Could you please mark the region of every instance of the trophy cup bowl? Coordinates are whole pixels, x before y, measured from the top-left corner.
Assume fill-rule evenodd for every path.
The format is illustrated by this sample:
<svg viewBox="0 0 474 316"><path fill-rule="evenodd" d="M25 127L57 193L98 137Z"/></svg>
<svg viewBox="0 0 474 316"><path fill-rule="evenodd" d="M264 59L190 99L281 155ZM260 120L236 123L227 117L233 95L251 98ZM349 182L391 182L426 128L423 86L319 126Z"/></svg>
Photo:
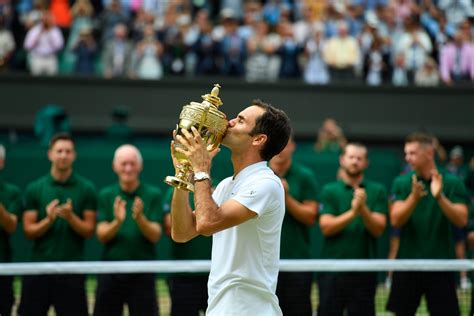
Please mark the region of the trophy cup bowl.
<svg viewBox="0 0 474 316"><path fill-rule="evenodd" d="M194 126L199 132L203 142L207 144L207 150L211 151L220 145L227 129L228 121L225 114L217 109L223 104L219 96L220 88L220 84L215 84L210 94L202 95L203 100L201 103L197 102L191 102L183 107L179 117L179 122L176 127L176 133L181 134L182 128L191 132L191 127ZM167 176L164 180L164 182L176 188L194 192L194 187L192 178L193 174L192 166L185 155L176 151L175 156L179 164L175 176ZM182 145L174 143L175 148Z"/></svg>

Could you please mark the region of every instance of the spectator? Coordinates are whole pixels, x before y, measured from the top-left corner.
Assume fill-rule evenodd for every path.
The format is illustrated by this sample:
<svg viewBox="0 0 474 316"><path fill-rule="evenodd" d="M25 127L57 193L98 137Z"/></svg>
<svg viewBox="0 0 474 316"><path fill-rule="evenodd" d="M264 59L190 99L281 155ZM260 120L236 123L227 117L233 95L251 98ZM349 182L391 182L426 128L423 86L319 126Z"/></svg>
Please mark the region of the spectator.
<svg viewBox="0 0 474 316"><path fill-rule="evenodd" d="M144 30L147 25L151 25L155 30L155 17L151 14L148 12L141 9L137 11L131 27L131 39L135 42L137 42L143 39L144 35Z"/></svg>
<svg viewBox="0 0 474 316"><path fill-rule="evenodd" d="M160 58L163 52L163 46L156 38L155 31L152 24L147 24L144 29L143 39L137 43L132 58L132 76L137 78L146 79L161 79L163 75L163 69Z"/></svg>
<svg viewBox="0 0 474 316"><path fill-rule="evenodd" d="M50 13L46 11L43 11L41 22L30 29L27 34L25 39L24 46L28 52L29 66L32 75L54 75L58 73L58 62L57 53L63 48L64 40L60 30L55 25L52 17Z"/></svg>
<svg viewBox="0 0 474 316"><path fill-rule="evenodd" d="M440 79L436 63L434 59L430 57L428 57L425 62L422 68L416 71L415 76L415 84L418 86L422 86L426 87L430 86L432 87L438 85Z"/></svg>
<svg viewBox="0 0 474 316"><path fill-rule="evenodd" d="M422 67L432 50L431 40L427 34L420 26L416 17L410 16L405 19L405 31L395 45L394 49L396 54L400 54L404 55L405 65L409 82L413 84L416 71Z"/></svg>
<svg viewBox="0 0 474 316"><path fill-rule="evenodd" d="M195 18L197 26L197 37L191 48L192 53L196 59L196 63L194 71L197 75L209 75L218 73L216 62L217 56L217 46L212 36L212 25L209 19L208 12L202 10L197 13Z"/></svg>
<svg viewBox="0 0 474 316"><path fill-rule="evenodd" d="M242 21L242 25L239 26L238 31L239 36L246 41L253 35L259 21L264 20L262 16L262 4L257 0L249 0L245 1Z"/></svg>
<svg viewBox="0 0 474 316"><path fill-rule="evenodd" d="M75 54L75 74L80 75L86 75L91 76L96 73L95 67L98 50L97 45L94 39L91 29L85 26L80 32L77 42L71 51Z"/></svg>
<svg viewBox="0 0 474 316"><path fill-rule="evenodd" d="M265 81L270 81L272 82L277 80L281 62L281 58L276 53L280 45L280 38L277 34L269 32L269 25L263 20L256 22L255 29L253 33L247 41L247 47L248 57L246 63L246 79L248 82Z"/></svg>
<svg viewBox="0 0 474 316"><path fill-rule="evenodd" d="M469 12L471 8L471 4L469 0L439 0L438 6L441 10L445 11L448 22L454 24L452 25L459 26L468 16Z"/></svg>
<svg viewBox="0 0 474 316"><path fill-rule="evenodd" d="M461 30L464 36L464 39L469 42L471 42L474 40L473 35L474 37L474 27L471 22L470 19L465 19L459 26L459 30Z"/></svg>
<svg viewBox="0 0 474 316"><path fill-rule="evenodd" d="M15 232L18 220L18 216L20 216L22 204L21 193L18 187L0 178L0 262L4 263L12 261L12 250L10 244L10 236ZM0 278L0 315L5 316L10 316L14 302L13 283L13 276L2 276ZM5 147L0 144L0 171L4 170L6 156Z"/></svg>
<svg viewBox="0 0 474 316"><path fill-rule="evenodd" d="M367 69L365 79L367 84L371 86L378 86L382 84L383 78L383 73L386 68L386 65L384 59L382 48L382 40L377 36L372 41L370 49L366 55L366 59L364 63Z"/></svg>
<svg viewBox="0 0 474 316"><path fill-rule="evenodd" d="M359 43L361 59L361 64L357 68L367 66L366 61L368 55L372 47L373 42L379 37L377 27L378 23L378 19L372 14L367 14L366 22L360 32L356 34Z"/></svg>
<svg viewBox="0 0 474 316"><path fill-rule="evenodd" d="M156 260L156 244L161 236L161 224L162 210L161 193L158 188L141 182L139 176L143 168L142 156L137 148L131 145L121 145L115 152L113 162L113 169L118 178L118 183L109 186L101 190L98 200L98 214L97 239L104 244L102 260L109 261L132 260ZM94 311L94 316L111 315L121 315L123 311L123 305L127 304L131 316L147 315L158 316L158 310L155 285L155 274L151 273L117 274L100 274L98 281Z"/></svg>
<svg viewBox="0 0 474 316"><path fill-rule="evenodd" d="M313 30L316 20L315 22L314 6L310 4L313 1L302 1L302 6L301 10L302 18L298 20L293 24L294 36L296 43L301 46L304 46L307 41L311 38L314 32Z"/></svg>
<svg viewBox="0 0 474 316"><path fill-rule="evenodd" d="M315 150L318 152L340 152L346 145L347 141L341 128L338 124L336 120L332 118L328 118L324 120L324 121L318 132L318 136L315 145Z"/></svg>
<svg viewBox="0 0 474 316"><path fill-rule="evenodd" d="M115 37L116 27L118 25L127 25L129 21L129 12L124 9L121 4L119 0L111 0L99 17L99 21L100 27L102 34L101 44L104 45Z"/></svg>
<svg viewBox="0 0 474 316"><path fill-rule="evenodd" d="M293 26L290 22L282 21L278 26L278 32L280 36L281 43L277 51L277 52L280 57L281 61L279 73L279 78L285 79L292 78L299 78L301 75L301 70L299 64L299 57L303 50L304 46L296 42L294 38Z"/></svg>
<svg viewBox="0 0 474 316"><path fill-rule="evenodd" d="M201 312L206 313L208 296L207 289L207 285L209 273L205 273L195 273L171 274L168 278L168 283L171 300L171 316L199 316ZM174 260L208 260L211 258L212 238L207 236L199 236L186 243L177 243L171 240L171 258ZM166 234L171 238L171 218L170 214L171 208L171 202L174 188L170 188L166 195L163 210L165 214L164 219L164 223L166 230ZM192 194L190 196L190 205L194 207Z"/></svg>
<svg viewBox="0 0 474 316"><path fill-rule="evenodd" d="M392 191L394 199L390 214L391 223L395 227L401 229L398 259L454 259L455 253L451 226L463 227L467 224L468 212L467 206L468 202L465 188L461 181L456 177L444 172L440 173L435 165L433 140L431 136L425 134L415 133L408 136L405 142L405 158L412 168L412 172L398 177L394 180ZM451 272L414 272L394 272L391 290L387 306L388 310L394 312L398 315L414 315L422 298L424 294L431 315L460 315L456 291L455 274Z"/></svg>
<svg viewBox="0 0 474 316"><path fill-rule="evenodd" d="M405 86L409 84L408 76L406 66L406 62L405 55L402 53L398 53L395 57L394 63L394 67L392 75L392 84L395 86Z"/></svg>
<svg viewBox="0 0 474 316"><path fill-rule="evenodd" d="M334 82L349 82L355 80L354 68L358 63L360 58L359 45L356 39L348 34L348 27L346 23L340 22L338 26L338 35L328 40L324 48L323 57L330 70L331 80Z"/></svg>
<svg viewBox="0 0 474 316"><path fill-rule="evenodd" d="M449 38L455 35L456 31L455 26L450 23L448 23L444 12L437 9L433 4L430 9L422 13L420 17L420 21L422 25L427 31L430 37L433 41L435 51L432 55L439 61L442 48L447 44Z"/></svg>
<svg viewBox="0 0 474 316"><path fill-rule="evenodd" d="M68 134L57 134L51 139L48 151L48 157L51 162L51 169L48 174L30 183L27 187L25 195L25 210L23 214L23 225L25 236L33 241L33 247L30 261L34 262L81 261L83 257L85 239L94 235L96 216L96 196L93 184L73 171L73 163L76 157L74 140ZM47 315L50 305L54 306L57 315L74 315L87 316L88 312L85 288L85 275L55 274L53 275L32 275L23 277L19 315Z"/></svg>
<svg viewBox="0 0 474 316"><path fill-rule="evenodd" d="M237 32L238 22L235 13L230 9L225 9L221 12L222 22L225 33L219 44L219 49L222 60L222 73L226 75L239 77L244 75L245 71L244 67L246 58L246 44L243 38L240 37Z"/></svg>
<svg viewBox="0 0 474 316"><path fill-rule="evenodd" d="M321 192L320 227L324 237L321 258L326 259L370 259L375 257L377 238L381 236L386 226L388 209L388 201L386 191L382 184L368 180L363 173L368 166L368 154L367 149L364 145L356 143L349 143L345 147L340 157L341 179L336 182L327 184ZM375 315L375 295L377 280L377 274L372 272L362 272L358 273L323 273L319 275L318 283L320 299L318 310L318 316L335 315L362 315Z"/></svg>
<svg viewBox="0 0 474 316"><path fill-rule="evenodd" d="M449 86L466 83L474 82L474 45L464 39L464 36L461 30L459 30L452 41L442 48L440 59L440 69L441 77L444 83Z"/></svg>
<svg viewBox="0 0 474 316"><path fill-rule="evenodd" d="M43 12L47 11L47 6L44 0L34 0L28 5L24 5L24 10L19 12L20 14L20 20L24 26L26 30L30 30L34 26L41 22L42 16L43 16Z"/></svg>
<svg viewBox="0 0 474 316"><path fill-rule="evenodd" d="M77 0L74 4L71 9L71 13L73 17L73 21L72 28L80 30L84 26L91 27L93 22L92 18L95 13L94 8L90 0Z"/></svg>
<svg viewBox="0 0 474 316"><path fill-rule="evenodd" d="M16 46L14 38L12 32L7 28L5 24L6 22L4 16L0 15L0 73L4 72L4 71L8 70L9 66L9 61L14 51Z"/></svg>
<svg viewBox="0 0 474 316"><path fill-rule="evenodd" d="M395 18L398 23L402 22L406 19L413 15L414 11L416 11L416 3L412 0L391 0L388 5L394 9Z"/></svg>
<svg viewBox="0 0 474 316"><path fill-rule="evenodd" d="M464 151L462 147L458 145L459 146L454 146L451 150L449 154L449 160L447 164L446 165L446 169L449 173L454 175L456 176L464 182L466 180L469 170L468 166L464 163Z"/></svg>
<svg viewBox="0 0 474 316"><path fill-rule="evenodd" d="M85 29L88 29L92 31L94 25L93 24L94 9L90 1L91 0L77 0L74 4L71 9L71 13L73 17L73 20L66 47L70 50L76 44L81 32Z"/></svg>
<svg viewBox="0 0 474 316"><path fill-rule="evenodd" d="M285 191L285 201L286 209L282 227L280 259L310 259L310 229L316 221L319 197L318 186L313 171L293 161L293 154L296 148L294 140L290 139L283 151L270 160L269 165L276 175L280 177ZM287 316L296 315L294 316L312 315L311 297L312 272L279 272L276 292L282 312Z"/></svg>
<svg viewBox="0 0 474 316"><path fill-rule="evenodd" d="M313 84L325 84L329 83L330 79L328 69L323 57L324 48L326 44L326 40L324 36L324 24L319 23L314 25L313 30L313 36L306 42L305 49L308 61L305 67L304 74L304 79L306 83Z"/></svg>
<svg viewBox="0 0 474 316"><path fill-rule="evenodd" d="M130 72L132 52L132 44L127 38L128 28L123 24L117 24L114 29L114 38L106 42L103 53L104 77L107 78L128 76Z"/></svg>
<svg viewBox="0 0 474 316"><path fill-rule="evenodd" d="M282 6L282 0L270 0L265 3L262 12L263 17L269 25L273 27L277 25L280 21Z"/></svg>
<svg viewBox="0 0 474 316"><path fill-rule="evenodd" d="M169 11L166 16L166 23L160 31L160 38L164 46L164 51L162 59L166 73L170 73L176 75L184 75L186 72L191 70L186 69L186 58L188 47L185 41L187 32L190 28L191 19L189 15L185 14L176 15Z"/></svg>

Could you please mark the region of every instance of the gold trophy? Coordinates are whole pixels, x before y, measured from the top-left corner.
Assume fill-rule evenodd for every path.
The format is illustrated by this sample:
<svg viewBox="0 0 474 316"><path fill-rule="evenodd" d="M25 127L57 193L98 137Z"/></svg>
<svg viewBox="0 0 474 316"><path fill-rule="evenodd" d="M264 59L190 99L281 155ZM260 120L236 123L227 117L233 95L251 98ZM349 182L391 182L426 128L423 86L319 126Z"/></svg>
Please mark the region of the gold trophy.
<svg viewBox="0 0 474 316"><path fill-rule="evenodd" d="M203 100L201 103L195 102L190 102L190 104L184 106L180 114L179 121L176 127L176 133L180 134L182 128L191 132L191 127L194 126L199 132L203 140L207 144L207 150L210 151L218 147L224 136L228 125L228 121L225 114L217 109L223 104L219 97L220 85L216 83L210 94L202 95ZM192 179L193 172L192 167L186 156L180 152L175 152L175 156L179 163L175 176L166 176L164 182L176 188L194 192L194 187ZM174 147L182 145L175 143Z"/></svg>

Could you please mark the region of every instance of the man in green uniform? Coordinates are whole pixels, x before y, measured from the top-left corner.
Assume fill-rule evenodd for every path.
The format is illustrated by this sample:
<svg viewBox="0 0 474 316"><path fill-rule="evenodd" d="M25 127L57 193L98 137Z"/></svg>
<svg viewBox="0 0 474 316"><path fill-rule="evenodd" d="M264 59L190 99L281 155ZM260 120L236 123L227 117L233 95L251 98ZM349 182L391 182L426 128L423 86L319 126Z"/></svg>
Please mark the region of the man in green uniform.
<svg viewBox="0 0 474 316"><path fill-rule="evenodd" d="M17 222L17 218L20 214L21 210L21 194L19 188L12 184L8 183L2 179L0 173L0 262L11 262L11 250L9 238L12 233L16 230ZM13 277L11 276L0 276L0 315L5 316L10 316L14 299L12 285ZM0 171L4 169L5 159L5 148L0 144Z"/></svg>
<svg viewBox="0 0 474 316"><path fill-rule="evenodd" d="M469 210L469 219L467 227L468 234L467 235L467 244L471 253L471 255L474 251L474 208L471 202L471 206ZM471 290L471 306L469 315L474 315L474 290ZM470 273L472 274L472 270Z"/></svg>
<svg viewBox="0 0 474 316"><path fill-rule="evenodd" d="M293 161L293 154L296 147L294 140L290 139L284 150L270 160L269 167L281 178L285 191L285 201L286 209L282 227L280 254L280 259L310 259L310 227L315 224L318 207L318 187L315 176L311 170ZM296 315L300 316L307 315L312 315L312 309L310 296L312 280L312 272L279 272L276 293L278 297L280 306L284 315Z"/></svg>
<svg viewBox="0 0 474 316"><path fill-rule="evenodd" d="M34 181L27 186L25 197L25 210L23 214L23 224L24 232L27 238L33 240L33 245L31 261L79 261L83 259L84 241L93 235L95 227L96 210L96 196L93 184L73 171L73 163L76 157L74 140L67 134L57 134L51 139L48 152L48 157L51 162L51 169L48 174ZM66 275L41 275L27 276L23 278L20 311L20 315L46 315L50 305L54 305L57 315L87 315L88 313L84 281L85 277L81 275L64 274Z"/></svg>
<svg viewBox="0 0 474 316"><path fill-rule="evenodd" d="M348 143L340 156L341 180L328 184L322 189L320 215L320 227L324 237L322 252L322 259L367 259L375 257L376 245L377 238L382 234L386 226L388 207L388 201L385 188L380 184L365 178L364 172L368 165L368 154L367 149L364 145L357 143ZM376 273L369 272L361 273L326 273L320 274L318 282L320 299L318 310L318 316L335 315L343 315L346 310L348 316L356 315L365 316L375 315L375 309L374 300L376 288Z"/></svg>
<svg viewBox="0 0 474 316"><path fill-rule="evenodd" d="M405 142L405 159L412 168L412 172L398 177L394 180L392 191L394 202L391 208L390 217L393 226L401 229L400 238L400 244L397 259L455 259L453 232L453 226L462 227L466 225L468 220L468 202L466 190L462 182L456 177L447 173L440 173L435 165L432 137L425 134L415 133L408 136ZM414 315L418 307L422 296L425 295L430 315L460 315L456 293L455 272L394 272L392 286L387 309L399 315Z"/></svg>
<svg viewBox="0 0 474 316"><path fill-rule="evenodd" d="M161 236L161 227L160 223L162 212L161 192L158 188L140 181L139 176L143 168L142 156L137 148L131 145L122 145L115 152L113 163L113 169L118 177L118 183L109 186L100 191L98 202L98 214L97 237L104 245L102 259L107 261L130 260L156 260L156 244ZM158 308L155 287L155 273L135 273L133 274L106 274L98 276L98 284L94 312L95 316L114 315L122 315L124 303L128 305L130 315L147 315L151 316L158 315Z"/></svg>
<svg viewBox="0 0 474 316"><path fill-rule="evenodd" d="M207 289L207 285L209 273L179 274L173 274L169 277L168 282L171 300L171 316L199 316L200 312L205 313L207 306L208 294ZM207 236L199 236L186 243L178 243L171 240L171 255L173 260L211 260L212 238ZM170 214L171 208L171 202L174 188L170 188L166 194L163 210L165 214L164 223L167 235L171 237L171 218ZM190 204L194 208L193 198L190 194Z"/></svg>

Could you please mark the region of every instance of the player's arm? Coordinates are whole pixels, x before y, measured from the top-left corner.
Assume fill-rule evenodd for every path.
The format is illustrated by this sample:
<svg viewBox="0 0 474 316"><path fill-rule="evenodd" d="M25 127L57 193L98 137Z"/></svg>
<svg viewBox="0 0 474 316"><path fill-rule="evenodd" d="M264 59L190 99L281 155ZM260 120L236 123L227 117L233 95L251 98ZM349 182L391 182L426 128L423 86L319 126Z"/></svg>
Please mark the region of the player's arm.
<svg viewBox="0 0 474 316"><path fill-rule="evenodd" d="M228 200L219 207L212 198L212 189L209 180L195 182L195 214L196 232L199 234L209 236L215 233L240 224L248 220L257 216L258 215L237 201L233 199Z"/></svg>

